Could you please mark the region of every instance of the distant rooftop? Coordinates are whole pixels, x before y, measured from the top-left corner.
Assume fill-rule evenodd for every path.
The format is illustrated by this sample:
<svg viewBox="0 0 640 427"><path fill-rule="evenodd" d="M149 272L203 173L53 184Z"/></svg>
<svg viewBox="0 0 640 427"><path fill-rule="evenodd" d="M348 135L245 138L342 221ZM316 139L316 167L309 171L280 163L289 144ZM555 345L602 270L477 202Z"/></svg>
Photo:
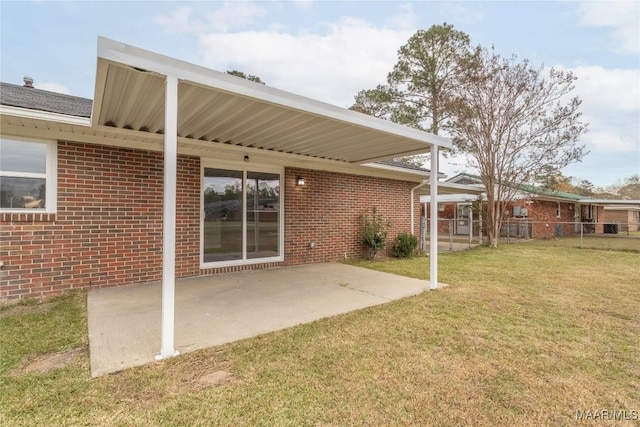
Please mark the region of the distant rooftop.
<svg viewBox="0 0 640 427"><path fill-rule="evenodd" d="M0 83L0 105L16 107L34 110L87 118L91 117L92 107L93 100L75 96L62 94L43 90L32 87L21 86L8 83Z"/></svg>
<svg viewBox="0 0 640 427"><path fill-rule="evenodd" d="M558 191L535 186L522 184L518 186L518 190L525 192L542 196L559 198L578 201L581 200L588 200L592 198L585 196L572 193ZM464 184L481 184L480 176L467 173L460 173L446 180L449 182L454 182Z"/></svg>
<svg viewBox="0 0 640 427"><path fill-rule="evenodd" d="M375 163L382 164L388 166L396 167L406 169L418 171L423 172L430 172L430 170L417 166L408 164L402 161L394 159L390 160L383 160L375 162Z"/></svg>

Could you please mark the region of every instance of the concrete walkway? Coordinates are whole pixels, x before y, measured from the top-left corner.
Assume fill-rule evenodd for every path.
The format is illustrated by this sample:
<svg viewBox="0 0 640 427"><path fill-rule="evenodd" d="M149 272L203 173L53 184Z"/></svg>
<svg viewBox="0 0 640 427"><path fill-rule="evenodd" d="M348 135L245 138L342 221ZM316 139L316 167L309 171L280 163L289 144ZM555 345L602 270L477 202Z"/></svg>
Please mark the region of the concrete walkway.
<svg viewBox="0 0 640 427"><path fill-rule="evenodd" d="M175 347L181 354L242 339L405 297L418 294L429 287L429 282L337 263L326 263L224 274L178 280L176 286ZM160 349L161 323L161 283L152 283L113 288L96 289L88 293L88 317L91 369L93 377L152 362ZM430 268L425 261L425 269Z"/></svg>

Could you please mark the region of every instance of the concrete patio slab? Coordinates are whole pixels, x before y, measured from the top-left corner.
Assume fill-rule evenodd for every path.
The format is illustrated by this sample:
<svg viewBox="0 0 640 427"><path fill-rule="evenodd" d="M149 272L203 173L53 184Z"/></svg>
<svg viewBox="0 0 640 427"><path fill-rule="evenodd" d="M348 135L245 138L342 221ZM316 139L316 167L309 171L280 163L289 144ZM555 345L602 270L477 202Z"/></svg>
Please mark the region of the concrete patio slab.
<svg viewBox="0 0 640 427"><path fill-rule="evenodd" d="M429 282L337 263L323 263L264 270L258 270L182 279L176 281L175 347L181 354L270 332L327 317L417 294L428 288ZM161 323L161 283L153 283L91 290L88 296L88 318L91 370L94 377L153 362L160 349Z"/></svg>

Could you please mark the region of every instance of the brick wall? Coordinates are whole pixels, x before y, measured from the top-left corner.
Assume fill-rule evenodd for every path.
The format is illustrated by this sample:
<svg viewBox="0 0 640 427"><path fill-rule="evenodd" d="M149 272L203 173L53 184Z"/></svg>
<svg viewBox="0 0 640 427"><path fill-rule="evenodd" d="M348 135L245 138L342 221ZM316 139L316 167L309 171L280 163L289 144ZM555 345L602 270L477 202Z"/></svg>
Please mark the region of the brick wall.
<svg viewBox="0 0 640 427"><path fill-rule="evenodd" d="M618 228L619 232L636 231L640 230L640 223L639 212L627 209L621 208L617 209L607 210L603 211L603 222L607 224L618 224Z"/></svg>
<svg viewBox="0 0 640 427"><path fill-rule="evenodd" d="M46 296L68 290L156 281L161 278L162 247L162 202L163 162L162 153L61 141L58 145L58 211L54 214L0 213L0 258L4 264L0 272L0 299ZM374 205L393 223L390 240L400 231L409 231L410 190L414 183L333 173L287 168L285 174L285 264L331 261L363 255L357 224L358 213ZM181 277L278 266L283 263L272 263L205 269L199 269L200 223L200 158L180 155L178 161L176 276ZM304 176L307 181L304 187L295 186L296 176ZM419 223L419 205L417 195L415 200L416 228ZM308 247L311 242L317 243L316 249Z"/></svg>
<svg viewBox="0 0 640 427"><path fill-rule="evenodd" d="M24 296L44 296L65 290L159 280L161 276L163 154L151 152L60 141L58 145L58 208L56 214L2 214L2 245L0 251L4 266L1 271L0 298L12 298ZM199 230L199 158L179 156L178 165L177 260L176 264L177 276L188 275L198 266Z"/></svg>
<svg viewBox="0 0 640 427"><path fill-rule="evenodd" d="M457 203L438 203L439 207L437 215L438 217L438 233L449 235L450 230L455 233L456 231L455 221L457 213ZM421 206L422 215L426 217L428 223L430 216L430 203L426 203L426 213L425 211L424 202ZM427 230L430 226L430 223L427 224ZM439 210L441 206L443 210ZM420 232L416 229L416 233ZM477 220L474 216L474 221Z"/></svg>
<svg viewBox="0 0 640 427"><path fill-rule="evenodd" d="M414 183L344 174L337 174L305 169L287 168L285 172L285 258L287 264L295 264L331 261L364 256L364 247L361 242L359 227L359 215L369 208L376 206L381 214L391 222L386 253L390 255L392 242L396 235L401 232L410 232L410 191ZM414 200L414 226L418 232L420 213L419 197L416 193ZM296 186L296 177L305 177L305 186ZM311 249L311 243L315 243L316 247Z"/></svg>
<svg viewBox="0 0 640 427"><path fill-rule="evenodd" d="M562 236L568 236L574 234L575 225L570 223L575 221L574 216L574 203L560 203L560 217L557 217L557 202L545 201L539 201L535 200L529 207L529 219L533 221L532 238L550 238L556 236L556 226L561 227Z"/></svg>

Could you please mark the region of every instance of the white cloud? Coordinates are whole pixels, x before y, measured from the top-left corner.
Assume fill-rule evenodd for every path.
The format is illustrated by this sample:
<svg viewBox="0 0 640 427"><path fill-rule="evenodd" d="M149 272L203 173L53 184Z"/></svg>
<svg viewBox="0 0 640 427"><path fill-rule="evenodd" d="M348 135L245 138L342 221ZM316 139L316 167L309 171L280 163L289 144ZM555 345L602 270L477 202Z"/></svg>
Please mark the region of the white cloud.
<svg viewBox="0 0 640 427"><path fill-rule="evenodd" d="M609 69L598 66L579 66L571 69L578 78L575 84L575 89L572 95L578 95L582 101L581 110L583 114L582 121L589 123L589 132L580 139L591 151L607 150L612 153L635 152L640 151L640 69Z"/></svg>
<svg viewBox="0 0 640 427"><path fill-rule="evenodd" d="M399 12L395 14L388 17L386 21L387 26L398 29L403 30L416 30L419 17L414 11L411 3L401 5Z"/></svg>
<svg viewBox="0 0 640 427"><path fill-rule="evenodd" d="M154 22L162 27L169 33L202 33L206 31L225 32L235 29L248 27L257 19L261 18L267 15L266 9L259 4L244 2L225 2L221 4L213 3L219 6L201 15L199 10L194 11L192 7L181 7L177 9L170 15L159 15L154 18Z"/></svg>
<svg viewBox="0 0 640 427"><path fill-rule="evenodd" d="M166 31L170 33L185 33L198 32L204 30L204 24L200 21L192 19L191 15L193 11L191 7L180 7L173 12L171 16L163 15L159 15L154 18L154 22L162 27Z"/></svg>
<svg viewBox="0 0 640 427"><path fill-rule="evenodd" d="M583 107L590 112L600 112L604 113L619 112L634 112L640 115L640 69L609 69L598 66L579 66L571 69L579 79L575 82L576 90L583 100Z"/></svg>
<svg viewBox="0 0 640 427"><path fill-rule="evenodd" d="M623 135L616 131L616 129L611 129L613 130L592 131L582 137L582 141L586 144L588 148L592 148L606 151L610 153L615 152L621 153L628 152L636 152L640 151L640 147L638 144L638 139Z"/></svg>
<svg viewBox="0 0 640 427"><path fill-rule="evenodd" d="M235 28L245 28L254 22L255 19L261 18L267 15L266 9L260 5L254 3L240 2L224 2L220 7L207 13L206 18L210 28L216 31L225 32Z"/></svg>
<svg viewBox="0 0 640 427"><path fill-rule="evenodd" d="M360 90L373 87L386 81L386 76L395 63L397 50L411 35L410 31L377 28L362 20L353 18L342 18L337 23L325 23L326 31L322 34L316 34L303 30L294 35L273 30L263 31L248 31L222 34L214 33L201 35L200 39L207 65L218 70L237 69L260 76L268 85L344 107L352 103L354 95Z"/></svg>
<svg viewBox="0 0 640 427"><path fill-rule="evenodd" d="M312 8L314 4L314 0L292 0L293 4L299 9L307 10Z"/></svg>
<svg viewBox="0 0 640 427"><path fill-rule="evenodd" d="M39 83L37 82L33 84L35 88L48 91L53 92L69 95L71 95L71 91L65 86L61 84L55 83L45 82Z"/></svg>
<svg viewBox="0 0 640 427"><path fill-rule="evenodd" d="M587 26L605 27L611 29L611 37L615 45L614 50L619 53L636 53L640 52L640 2L636 1L621 1L589 1L581 2L579 6L580 24Z"/></svg>
<svg viewBox="0 0 640 427"><path fill-rule="evenodd" d="M483 13L471 2L442 2L440 5L445 14L450 17L447 21L457 22L462 25L470 25L482 21L484 17Z"/></svg>

